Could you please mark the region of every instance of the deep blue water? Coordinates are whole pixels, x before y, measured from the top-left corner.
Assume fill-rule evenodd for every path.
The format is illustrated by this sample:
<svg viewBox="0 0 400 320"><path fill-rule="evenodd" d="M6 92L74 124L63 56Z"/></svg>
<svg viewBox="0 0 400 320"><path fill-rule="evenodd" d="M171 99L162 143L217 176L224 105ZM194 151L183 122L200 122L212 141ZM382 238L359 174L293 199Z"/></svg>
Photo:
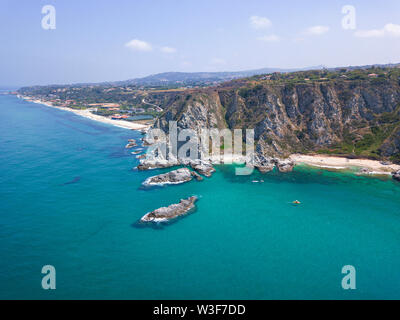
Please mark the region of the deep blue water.
<svg viewBox="0 0 400 320"><path fill-rule="evenodd" d="M141 182L147 177L161 171L140 172L131 169L139 162L124 147L128 138L140 138L139 133L94 122L70 113L23 101L11 96L0 96L0 298L75 299L93 298L150 299L341 299L400 298L400 184L389 179L380 179L299 167L287 175L274 172L265 175L235 176L231 166L220 166L213 177L204 181L147 190L140 189ZM195 213L161 229L137 228L132 225L148 211L193 195L200 197ZM44 291L41 287L41 267L48 264L54 265L57 272L57 289ZM341 287L341 267L350 264L357 269L357 289L345 291ZM298 198L303 204L295 207L290 202ZM265 183L251 183L262 178Z"/></svg>

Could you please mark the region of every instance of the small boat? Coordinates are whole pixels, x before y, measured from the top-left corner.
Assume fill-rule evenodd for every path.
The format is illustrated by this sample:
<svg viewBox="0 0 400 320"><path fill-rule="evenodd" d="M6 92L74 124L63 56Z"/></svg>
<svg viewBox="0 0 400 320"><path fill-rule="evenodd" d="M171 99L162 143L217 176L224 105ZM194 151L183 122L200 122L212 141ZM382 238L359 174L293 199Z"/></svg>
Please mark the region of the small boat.
<svg viewBox="0 0 400 320"><path fill-rule="evenodd" d="M297 200L293 201L293 204L301 204L301 202Z"/></svg>

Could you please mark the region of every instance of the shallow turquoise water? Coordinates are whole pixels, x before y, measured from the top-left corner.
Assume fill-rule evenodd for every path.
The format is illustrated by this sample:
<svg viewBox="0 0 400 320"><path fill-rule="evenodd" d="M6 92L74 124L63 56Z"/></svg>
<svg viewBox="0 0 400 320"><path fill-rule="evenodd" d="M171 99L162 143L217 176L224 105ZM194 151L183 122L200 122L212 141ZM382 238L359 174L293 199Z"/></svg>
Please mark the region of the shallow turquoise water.
<svg viewBox="0 0 400 320"><path fill-rule="evenodd" d="M22 101L12 96L0 96L0 298L79 299L89 298L154 299L313 299L400 298L400 184L393 181L314 169L300 168L289 174L270 173L263 176L257 173L250 177L234 176L232 167L220 166L213 177L204 181L142 191L139 186L145 178L161 171L141 172L131 170L138 162L124 147L128 138L140 138L138 133L101 124L69 113ZM193 195L200 196L196 212L162 229L137 228L132 225L146 212ZM341 288L341 267L348 264L355 265L357 272L357 290L346 291ZM57 271L57 290L41 290L41 267L47 264L54 265ZM298 198L303 204L295 207L290 202ZM265 183L251 183L262 178Z"/></svg>

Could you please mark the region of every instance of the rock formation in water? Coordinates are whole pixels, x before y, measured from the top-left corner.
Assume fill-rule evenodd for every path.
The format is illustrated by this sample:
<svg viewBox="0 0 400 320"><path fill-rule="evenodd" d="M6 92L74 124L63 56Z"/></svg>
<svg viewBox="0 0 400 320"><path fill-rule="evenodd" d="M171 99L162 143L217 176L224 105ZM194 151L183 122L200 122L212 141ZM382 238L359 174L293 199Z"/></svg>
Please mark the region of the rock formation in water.
<svg viewBox="0 0 400 320"><path fill-rule="evenodd" d="M139 221L143 223L153 222L157 223L162 222L167 222L178 217L186 214L195 207L195 202L197 201L197 197L193 196L186 199L181 199L179 203L175 204L172 204L167 207L162 207L146 214Z"/></svg>
<svg viewBox="0 0 400 320"><path fill-rule="evenodd" d="M191 181L193 178L192 172L189 169L185 168L179 168L181 169L174 170L167 173L154 176L148 178L143 182L143 186L163 185L172 184L179 184Z"/></svg>
<svg viewBox="0 0 400 320"><path fill-rule="evenodd" d="M125 147L127 149L133 148L133 147L137 146L137 144L135 140L134 139L130 139L129 138L128 143Z"/></svg>

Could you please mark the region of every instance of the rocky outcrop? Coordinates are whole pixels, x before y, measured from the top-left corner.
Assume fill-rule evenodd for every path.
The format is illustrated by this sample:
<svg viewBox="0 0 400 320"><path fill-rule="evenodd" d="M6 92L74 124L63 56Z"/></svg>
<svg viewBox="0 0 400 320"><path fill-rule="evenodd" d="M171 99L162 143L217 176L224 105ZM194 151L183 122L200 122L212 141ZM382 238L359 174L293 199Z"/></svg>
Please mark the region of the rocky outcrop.
<svg viewBox="0 0 400 320"><path fill-rule="evenodd" d="M176 161L160 160L156 160L144 158L145 159L141 159L139 164L137 167L138 170L142 171L155 169L168 168L180 165L180 163Z"/></svg>
<svg viewBox="0 0 400 320"><path fill-rule="evenodd" d="M252 163L256 169L257 169L262 173L266 173L272 171L276 166L280 173L281 172L291 172L295 166L295 162L289 159L283 159L273 158L267 157L261 154L256 154L256 155Z"/></svg>
<svg viewBox="0 0 400 320"><path fill-rule="evenodd" d="M174 170L167 173L154 176L148 178L143 182L143 186L165 185L170 184L179 184L187 182L192 180L193 176L190 170L186 168L179 168L181 169Z"/></svg>
<svg viewBox="0 0 400 320"><path fill-rule="evenodd" d="M262 173L266 173L271 171L273 170L275 166L275 162L274 159L266 156L261 153L257 153L254 158L250 163L252 165Z"/></svg>
<svg viewBox="0 0 400 320"><path fill-rule="evenodd" d="M135 140L134 139L130 139L129 138L128 143L125 147L127 149L129 149L137 146L137 144Z"/></svg>
<svg viewBox="0 0 400 320"><path fill-rule="evenodd" d="M290 172L292 171L295 164L293 161L285 159L286 160L276 160L276 165L280 173L281 172Z"/></svg>
<svg viewBox="0 0 400 320"><path fill-rule="evenodd" d="M202 181L204 180L203 177L202 177L197 173L193 171L191 171L191 173L192 177L198 181Z"/></svg>
<svg viewBox="0 0 400 320"><path fill-rule="evenodd" d="M211 164L202 162L200 163L195 163L191 164L192 169L198 172L198 173L207 177L211 177L214 172L216 171Z"/></svg>
<svg viewBox="0 0 400 320"><path fill-rule="evenodd" d="M186 166L190 167L198 173L207 177L210 177L215 171L210 161L196 160L185 159L181 160L175 160L177 159L169 160L155 160L152 158L146 158L141 159L137 169L142 171L146 170L150 170L160 168L167 168L175 166Z"/></svg>
<svg viewBox="0 0 400 320"><path fill-rule="evenodd" d="M154 223L167 222L171 220L175 219L186 214L191 210L195 208L195 202L197 201L197 197L193 196L186 199L181 199L179 203L176 204L172 204L167 207L162 207L146 214L140 220L140 222L145 223Z"/></svg>
<svg viewBox="0 0 400 320"><path fill-rule="evenodd" d="M368 168L364 167L360 169L360 174L370 174L371 172L372 171Z"/></svg>
<svg viewBox="0 0 400 320"><path fill-rule="evenodd" d="M396 172L393 172L392 175L393 179L398 180L396 181L400 181L400 170Z"/></svg>

